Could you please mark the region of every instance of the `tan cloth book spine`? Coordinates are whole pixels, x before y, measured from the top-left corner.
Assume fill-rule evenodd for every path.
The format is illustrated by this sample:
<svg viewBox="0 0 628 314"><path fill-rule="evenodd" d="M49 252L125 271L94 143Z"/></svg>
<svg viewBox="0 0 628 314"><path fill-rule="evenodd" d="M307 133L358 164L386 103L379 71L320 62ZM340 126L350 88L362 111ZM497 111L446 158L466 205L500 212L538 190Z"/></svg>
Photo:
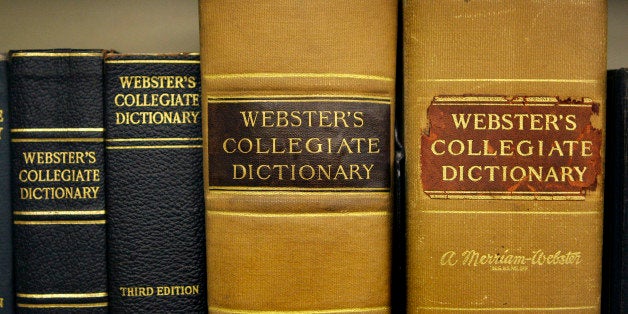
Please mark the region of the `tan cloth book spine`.
<svg viewBox="0 0 628 314"><path fill-rule="evenodd" d="M273 0L219 1L201 0L200 5L201 58L204 143L209 311L213 313L241 313L266 311L338 312L386 313L390 311L391 196L392 134L396 58L397 2L388 0L310 1Z"/></svg>
<svg viewBox="0 0 628 314"><path fill-rule="evenodd" d="M600 311L600 300L604 138L605 129L606 1L516 1L409 0L404 2L404 115L407 164L408 312L541 312L594 313Z"/></svg>

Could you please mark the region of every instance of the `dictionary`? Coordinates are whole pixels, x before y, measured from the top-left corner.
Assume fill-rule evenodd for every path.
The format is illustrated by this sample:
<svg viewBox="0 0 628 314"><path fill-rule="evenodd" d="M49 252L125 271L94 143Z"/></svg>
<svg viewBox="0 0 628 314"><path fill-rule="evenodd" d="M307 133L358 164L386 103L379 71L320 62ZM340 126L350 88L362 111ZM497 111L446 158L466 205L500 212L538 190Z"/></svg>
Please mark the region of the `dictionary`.
<svg viewBox="0 0 628 314"><path fill-rule="evenodd" d="M13 294L13 276L12 261L13 257L12 238L11 188L10 187L11 169L10 164L10 134L7 75L7 58L5 54L0 54L0 240L0 281L0 313L12 313L14 309Z"/></svg>
<svg viewBox="0 0 628 314"><path fill-rule="evenodd" d="M200 91L200 62L198 53L148 54L126 54L110 53L105 58L105 109L106 187L108 222L108 264L110 308L112 312L139 313L203 313L207 311L206 286L204 214L202 175L202 149Z"/></svg>
<svg viewBox="0 0 628 314"><path fill-rule="evenodd" d="M395 96L397 1L362 0L297 2L286 0L242 1L200 1L200 23L204 156L209 312L214 313L292 312L333 313L390 313L392 197L393 136L392 131Z"/></svg>
<svg viewBox="0 0 628 314"><path fill-rule="evenodd" d="M628 171L628 127L628 68L607 71L607 126L608 130L607 134L606 185L604 224L603 284L602 313L623 313L628 311L628 216L626 210L628 203L628 179L626 175Z"/></svg>
<svg viewBox="0 0 628 314"><path fill-rule="evenodd" d="M52 50L12 50L9 55L9 97L10 110L12 207L14 243L15 301L18 312L55 313L61 311L75 313L107 313L106 236L103 124L103 50L56 49Z"/></svg>
<svg viewBox="0 0 628 314"><path fill-rule="evenodd" d="M436 312L441 313L467 311L596 313L600 311L602 232L604 190L606 46L606 1L503 1L411 0L404 2L403 14L404 70L404 120L406 169L407 263L407 309L409 313Z"/></svg>

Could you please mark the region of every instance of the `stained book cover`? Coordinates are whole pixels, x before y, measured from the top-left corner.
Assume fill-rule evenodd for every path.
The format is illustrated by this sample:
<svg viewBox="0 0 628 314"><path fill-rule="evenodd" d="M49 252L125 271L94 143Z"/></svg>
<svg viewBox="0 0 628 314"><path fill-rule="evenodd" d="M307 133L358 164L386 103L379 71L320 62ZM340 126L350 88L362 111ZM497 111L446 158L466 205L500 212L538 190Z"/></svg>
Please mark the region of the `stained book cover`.
<svg viewBox="0 0 628 314"><path fill-rule="evenodd" d="M204 212L202 178L202 153L199 60L199 53L181 53L177 54L107 54L105 61L105 99L107 207L108 213L108 249L110 308L113 312L152 313L161 312L202 313L207 311L206 294Z"/></svg>
<svg viewBox="0 0 628 314"><path fill-rule="evenodd" d="M609 70L607 74L607 129L607 150L606 167L607 171L605 188L606 188L604 222L603 287L602 310L606 313L622 313L628 311L628 216L626 210L628 203L628 179L626 175L628 171L628 127L628 69Z"/></svg>
<svg viewBox="0 0 628 314"><path fill-rule="evenodd" d="M204 166L207 236L208 294L209 310L213 313L234 313L264 311L343 312L390 313L391 238L393 133L397 7L395 1L311 1L300 3L289 1L200 1L202 79L203 87Z"/></svg>
<svg viewBox="0 0 628 314"><path fill-rule="evenodd" d="M13 301L13 276L12 261L13 257L12 240L12 221L10 180L11 176L10 158L10 135L7 76L7 60L6 55L0 53L0 240L0 313L13 313L14 302Z"/></svg>
<svg viewBox="0 0 628 314"><path fill-rule="evenodd" d="M105 214L102 69L104 50L92 50L56 49L58 50L11 51L9 57L9 91L12 167L11 171L16 309L22 313L66 312L71 313L107 313Z"/></svg>
<svg viewBox="0 0 628 314"><path fill-rule="evenodd" d="M517 311L591 313L600 312L601 264L605 142L606 6L605 1L438 1L405 1L404 6L404 111L406 166L408 312Z"/></svg>

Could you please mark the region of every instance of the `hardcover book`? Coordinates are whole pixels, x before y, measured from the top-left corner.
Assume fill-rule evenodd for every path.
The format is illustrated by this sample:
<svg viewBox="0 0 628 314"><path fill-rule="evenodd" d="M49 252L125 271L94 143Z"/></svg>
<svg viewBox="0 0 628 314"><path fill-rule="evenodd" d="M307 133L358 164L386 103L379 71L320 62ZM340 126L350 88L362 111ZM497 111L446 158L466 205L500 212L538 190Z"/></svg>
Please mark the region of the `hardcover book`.
<svg viewBox="0 0 628 314"><path fill-rule="evenodd" d="M412 0L404 2L404 115L407 182L408 313L477 311L490 312L533 311L540 312L595 313L600 311L602 229L604 186L604 162L606 51L606 1L505 1Z"/></svg>
<svg viewBox="0 0 628 314"><path fill-rule="evenodd" d="M166 312L197 313L207 312L206 294L204 213L202 177L202 152L199 54L107 54L105 61L106 180L107 186L109 286L110 308L113 312L146 313Z"/></svg>
<svg viewBox="0 0 628 314"><path fill-rule="evenodd" d="M27 50L10 52L9 60L10 112L11 116L12 194L16 307L22 313L36 312L107 313L107 308L104 168L102 63L104 50L83 50L59 49L55 50Z"/></svg>
<svg viewBox="0 0 628 314"><path fill-rule="evenodd" d="M306 1L259 1L200 1L202 88L208 280L208 300L210 313L287 312L342 313L347 312L390 313L391 236L393 135L391 131L394 113L397 12L396 1Z"/></svg>
<svg viewBox="0 0 628 314"><path fill-rule="evenodd" d="M13 301L13 276L12 261L13 257L12 240L12 227L11 196L10 181L11 175L10 168L10 133L8 103L7 68L7 59L5 54L0 54L0 240L0 272L0 313L13 313L14 302Z"/></svg>
<svg viewBox="0 0 628 314"><path fill-rule="evenodd" d="M606 189L604 223L604 261L602 313L623 313L628 311L628 215L626 215L628 188L628 145L628 69L608 70L607 81L607 129L607 152L606 167L607 171L605 188Z"/></svg>

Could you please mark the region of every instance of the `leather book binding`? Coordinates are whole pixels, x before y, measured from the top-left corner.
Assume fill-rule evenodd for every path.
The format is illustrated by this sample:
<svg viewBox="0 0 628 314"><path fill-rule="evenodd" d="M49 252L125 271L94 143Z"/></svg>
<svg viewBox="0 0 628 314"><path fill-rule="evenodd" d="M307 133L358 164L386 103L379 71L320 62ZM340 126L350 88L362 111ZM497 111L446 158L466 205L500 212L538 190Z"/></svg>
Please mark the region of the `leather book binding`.
<svg viewBox="0 0 628 314"><path fill-rule="evenodd" d="M10 181L11 175L10 168L10 130L9 117L7 71L7 58L5 54L0 54L0 240L0 281L0 313L13 313L14 302L13 301L13 274L12 261L13 257L12 240L12 227L11 196Z"/></svg>
<svg viewBox="0 0 628 314"><path fill-rule="evenodd" d="M477 311L490 312L523 311L577 313L600 312L602 229L604 186L605 83L606 77L606 1L502 1L412 0L404 2L404 115L407 183L407 241L408 313Z"/></svg>
<svg viewBox="0 0 628 314"><path fill-rule="evenodd" d="M105 99L107 208L108 214L108 252L110 308L113 312L144 313L202 313L207 311L206 296L204 213L202 179L202 149L200 91L200 67L199 54L114 54L105 57Z"/></svg>
<svg viewBox="0 0 628 314"><path fill-rule="evenodd" d="M390 298L392 198L393 122L395 83L397 12L397 1L262 1L200 1L200 24L203 121L209 312L214 313L294 312L331 313L339 312L386 313L391 312Z"/></svg>
<svg viewBox="0 0 628 314"><path fill-rule="evenodd" d="M607 71L607 78L607 135L606 182L604 224L603 284L602 313L623 313L628 311L628 217L626 210L628 203L628 176L628 153L628 68Z"/></svg>
<svg viewBox="0 0 628 314"><path fill-rule="evenodd" d="M103 119L103 50L56 49L11 51L9 57L9 85L11 125L12 181L12 196L16 309L22 313L54 313L62 311L72 313L107 313L105 213Z"/></svg>

